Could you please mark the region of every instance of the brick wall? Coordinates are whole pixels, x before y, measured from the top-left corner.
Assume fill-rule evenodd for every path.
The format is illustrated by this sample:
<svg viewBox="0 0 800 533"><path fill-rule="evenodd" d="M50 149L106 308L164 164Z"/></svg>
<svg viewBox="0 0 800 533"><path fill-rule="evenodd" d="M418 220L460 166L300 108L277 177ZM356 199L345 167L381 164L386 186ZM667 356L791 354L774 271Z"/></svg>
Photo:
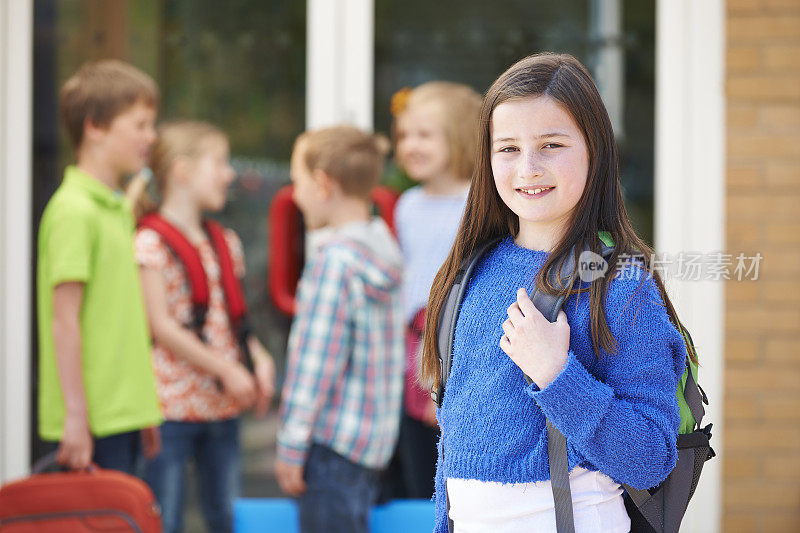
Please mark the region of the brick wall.
<svg viewBox="0 0 800 533"><path fill-rule="evenodd" d="M758 281L729 281L726 287L726 342L725 455L723 469L723 531L800 532L800 0L727 0L727 249L732 253L763 254Z"/></svg>

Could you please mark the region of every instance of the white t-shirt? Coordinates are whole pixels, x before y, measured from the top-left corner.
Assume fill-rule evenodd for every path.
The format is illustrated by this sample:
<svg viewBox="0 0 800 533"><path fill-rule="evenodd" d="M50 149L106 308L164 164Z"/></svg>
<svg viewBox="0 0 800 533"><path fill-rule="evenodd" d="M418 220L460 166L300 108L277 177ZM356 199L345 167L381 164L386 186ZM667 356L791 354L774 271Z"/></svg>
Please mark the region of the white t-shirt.
<svg viewBox="0 0 800 533"><path fill-rule="evenodd" d="M449 516L454 521L455 533L517 533L522 531L555 532L556 526L553 497L550 481L510 484L464 479L448 478L446 483L450 504ZM569 475L573 504L575 533L628 533L630 529L630 520L624 505L621 486L600 472L577 467Z"/></svg>

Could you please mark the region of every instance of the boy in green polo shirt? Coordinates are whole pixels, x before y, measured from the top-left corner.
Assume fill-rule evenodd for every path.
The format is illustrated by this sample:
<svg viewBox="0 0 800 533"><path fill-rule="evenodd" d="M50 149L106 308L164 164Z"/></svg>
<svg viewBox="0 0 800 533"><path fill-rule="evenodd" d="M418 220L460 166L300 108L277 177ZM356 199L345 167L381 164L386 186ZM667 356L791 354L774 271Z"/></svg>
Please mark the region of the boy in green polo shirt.
<svg viewBox="0 0 800 533"><path fill-rule="evenodd" d="M139 450L141 429L159 425L161 421L150 355L150 342L133 247L134 222L128 202L119 190L122 177L142 170L156 137L154 126L160 94L152 78L122 61L107 60L86 64L64 84L60 97L60 113L76 153L77 164L66 169L64 179L45 209L39 229L37 278L39 342L39 431L43 440L58 441L58 462L73 468L85 468L92 460L100 466L132 473Z"/></svg>

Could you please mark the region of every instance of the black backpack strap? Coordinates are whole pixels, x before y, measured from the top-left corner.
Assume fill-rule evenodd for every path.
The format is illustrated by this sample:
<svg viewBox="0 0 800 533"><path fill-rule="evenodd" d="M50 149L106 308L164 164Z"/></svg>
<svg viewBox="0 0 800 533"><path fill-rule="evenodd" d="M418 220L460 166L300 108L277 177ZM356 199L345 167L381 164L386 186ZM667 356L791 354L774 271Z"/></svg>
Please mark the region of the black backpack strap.
<svg viewBox="0 0 800 533"><path fill-rule="evenodd" d="M569 473L568 456L566 438L551 421L547 418L548 454L551 488L553 494L557 533L575 533ZM555 322L565 300L565 295L557 296L546 293L534 288L530 297L537 309L551 322ZM573 273L575 264L573 254L569 254L559 269L558 275L550 279L551 284L558 286L562 283L566 282ZM525 375L525 379L528 384L534 383L529 376Z"/></svg>
<svg viewBox="0 0 800 533"><path fill-rule="evenodd" d="M449 376L452 359L452 349L459 310L465 294L469 279L476 265L486 252L501 239L494 239L479 247L459 268L456 274L453 286L449 290L445 303L439 314L437 330L437 348L440 365L440 381L439 386L431 390L431 397L437 407L441 407L446 382ZM449 533L454 533L454 525L449 515L450 505L446 479L444 479L444 485L447 527Z"/></svg>
<svg viewBox="0 0 800 533"><path fill-rule="evenodd" d="M440 383L438 388L431 391L431 396L437 407L441 407L445 384L449 376L452 359L452 351L456 326L461 303L464 297L469 280L476 265L486 252L501 240L494 239L479 247L459 269L456 274L454 283L449 292L438 318L437 337L437 348L440 365Z"/></svg>
<svg viewBox="0 0 800 533"><path fill-rule="evenodd" d="M695 421L695 429L699 429L700 426L705 413L703 405L703 398L700 392L699 387L695 381L691 371L690 363L687 356L687 378L684 390L684 398L691 413Z"/></svg>

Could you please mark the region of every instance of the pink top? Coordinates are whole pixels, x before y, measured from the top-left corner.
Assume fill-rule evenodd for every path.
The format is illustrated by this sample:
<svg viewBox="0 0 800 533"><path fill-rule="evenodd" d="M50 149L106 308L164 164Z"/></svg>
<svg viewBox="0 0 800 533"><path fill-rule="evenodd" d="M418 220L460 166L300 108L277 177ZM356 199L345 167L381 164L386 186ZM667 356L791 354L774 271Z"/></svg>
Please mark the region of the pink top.
<svg viewBox="0 0 800 533"><path fill-rule="evenodd" d="M408 326L406 338L406 374L404 396L404 407L407 414L418 421L424 421L426 411L432 402L430 391L424 390L419 383L419 375L422 345L422 336L425 326L426 309L419 309Z"/></svg>

